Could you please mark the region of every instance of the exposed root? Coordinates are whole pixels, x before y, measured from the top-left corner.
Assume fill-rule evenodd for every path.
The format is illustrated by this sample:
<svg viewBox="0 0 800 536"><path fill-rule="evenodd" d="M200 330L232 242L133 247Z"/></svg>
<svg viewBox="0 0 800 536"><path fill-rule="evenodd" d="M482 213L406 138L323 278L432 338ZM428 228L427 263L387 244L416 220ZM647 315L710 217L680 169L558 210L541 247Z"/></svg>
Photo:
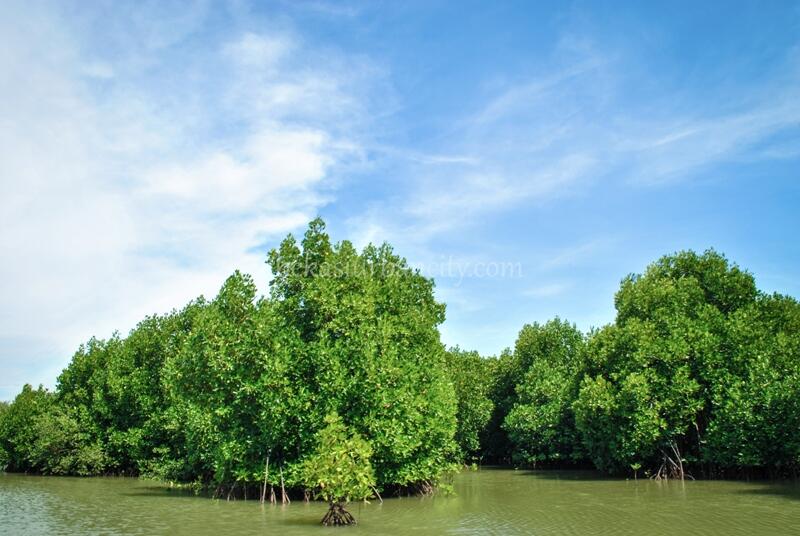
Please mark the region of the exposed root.
<svg viewBox="0 0 800 536"><path fill-rule="evenodd" d="M676 479L684 480L686 478L694 479L691 475L687 474L684 468L681 455L677 445L673 440L669 444L670 449L674 458L662 449L662 462L659 468L650 478L657 481L663 480Z"/></svg>
<svg viewBox="0 0 800 536"><path fill-rule="evenodd" d="M356 524L356 520L344 507L341 503L338 502L334 503L330 503L329 509L321 522L324 526L344 526Z"/></svg>
<svg viewBox="0 0 800 536"><path fill-rule="evenodd" d="M416 485L417 491L420 495L427 496L432 495L435 491L435 487L431 482L427 480L423 480Z"/></svg>

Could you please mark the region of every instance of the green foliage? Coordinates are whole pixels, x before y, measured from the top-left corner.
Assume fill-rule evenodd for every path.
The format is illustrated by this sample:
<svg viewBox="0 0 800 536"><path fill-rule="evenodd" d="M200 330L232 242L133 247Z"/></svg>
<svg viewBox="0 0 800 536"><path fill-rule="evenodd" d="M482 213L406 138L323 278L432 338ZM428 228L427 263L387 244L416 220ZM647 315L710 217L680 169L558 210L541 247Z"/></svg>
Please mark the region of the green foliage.
<svg viewBox="0 0 800 536"><path fill-rule="evenodd" d="M511 463L512 444L503 425L507 416L511 411L517 402L516 386L524 374L526 364L521 362L518 354L506 348L498 358L492 358L489 362L489 397L493 404L493 409L485 433L485 445L484 456L493 463Z"/></svg>
<svg viewBox="0 0 800 536"><path fill-rule="evenodd" d="M637 463L648 462L652 465L674 444L687 462L695 462L704 459L718 463L725 461L709 450L709 441L713 442L716 425L710 423L720 404L736 404L736 412L744 409L732 397L745 369L731 370L733 342L730 337L730 323L756 303L758 294L752 277L713 251L700 254L685 252L663 258L651 265L643 275L625 278L616 296L617 322L593 336L589 346L586 374L573 407L577 425L588 453L598 467L620 472ZM723 384L730 387L727 395L717 395Z"/></svg>
<svg viewBox="0 0 800 536"><path fill-rule="evenodd" d="M36 416L33 425L34 433L36 438L31 447L29 454L30 465L43 474L89 476L103 473L107 465L107 457L100 443L89 437L76 418L68 414L66 409L60 406L54 406L51 410Z"/></svg>
<svg viewBox="0 0 800 536"><path fill-rule="evenodd" d="M496 360L492 396L496 408L490 428L500 422L509 442L494 428L495 442L488 447L511 455L516 462L530 465L545 462L590 460L600 469L616 472L658 467L666 457L712 473L745 467L763 468L778 472L798 469L800 457L800 305L790 297L760 295L751 276L712 250L704 253L684 252L661 258L640 275L625 277L615 298L617 322L590 334L586 341L575 328L559 320L523 328L514 351Z"/></svg>
<svg viewBox="0 0 800 536"><path fill-rule="evenodd" d="M296 453L299 445L290 427L292 388L292 379L289 375L290 361L302 352L298 337L289 330L282 330L275 316L274 306L267 301L256 301L256 289L251 277L237 272L226 281L217 297L195 315L192 327L179 350L168 358L164 370L164 380L172 405L167 420L169 429L182 434L183 455L163 467L165 475L180 480L190 478L213 484L256 481L263 470L264 459L271 452L274 460Z"/></svg>
<svg viewBox="0 0 800 536"><path fill-rule="evenodd" d="M300 243L289 235L267 258L273 275L269 297L258 297L252 277L234 272L211 302L201 298L170 314L145 318L128 336L90 341L78 349L53 393L27 385L11 404L0 404L0 464L9 470L61 474L145 473L165 479L238 489L262 485L266 459L272 464L267 483L276 485L282 468L290 486L310 486L332 501L363 498L383 487L428 489L459 461L482 460L530 465L590 462L611 473L655 469L667 455L711 475L755 467L783 474L800 468L800 303L789 297L759 293L751 276L715 252L683 252L659 259L642 274L625 277L615 297L616 322L585 335L563 320L524 326L513 349L491 359L455 348L446 353L438 337L445 307L434 299L433 282L412 269L385 244L358 252L348 241L332 245L321 220L314 220Z"/></svg>
<svg viewBox="0 0 800 536"><path fill-rule="evenodd" d="M147 317L126 337L115 335L107 340L92 339L80 348L59 378L56 396L27 388L0 421L0 442L11 469L58 474L139 473L216 487L253 484L262 481L266 457L291 474L317 447L327 414L337 413L373 452L372 465L377 486L410 486L438 481L456 459L456 400L437 326L444 320L444 307L433 298L433 282L411 268L387 246L369 246L360 253L348 242L331 245L321 220L314 220L299 245L291 236L268 255L273 277L270 297L259 298L252 278L236 271L209 303L201 298L170 315ZM278 471L273 471L268 480L276 484Z"/></svg>
<svg viewBox="0 0 800 536"><path fill-rule="evenodd" d="M33 465L35 444L38 438L36 427L36 420L51 409L54 399L53 395L41 386L37 389L33 389L31 385L26 384L11 404L2 414L0 420L0 448L5 452L6 470L11 471L25 471L39 468Z"/></svg>
<svg viewBox="0 0 800 536"><path fill-rule="evenodd" d="M183 456L174 456L171 462L155 465L161 475L178 479L194 478L208 484L259 481L267 455L276 464L291 468L316 447L317 435L329 413L338 413L372 446L378 485L405 485L437 480L454 459L455 400L436 326L443 320L444 308L433 300L433 283L408 268L387 246L367 248L359 255L349 242L331 245L320 220L311 223L300 247L291 236L268 256L274 277L269 298L258 299L251 277L236 273L223 286L218 296L194 316L192 325L179 349L165 361L163 380L171 402L167 428L182 432ZM275 471L269 481L276 482Z"/></svg>
<svg viewBox="0 0 800 536"><path fill-rule="evenodd" d="M657 317L665 319L675 315L700 316L708 307L725 315L753 302L758 294L752 275L729 263L724 256L711 249L700 255L692 251L685 251L663 257L649 266L644 275L630 275L623 280L621 287L615 297L618 324L625 324L629 319L653 320Z"/></svg>
<svg viewBox="0 0 800 536"><path fill-rule="evenodd" d="M703 460L727 467L765 467L787 468L800 466L800 336L800 304L794 299L778 295L760 297L757 301L735 312L730 318L726 346L728 358L711 390L712 410L703 445Z"/></svg>
<svg viewBox="0 0 800 536"><path fill-rule="evenodd" d="M332 246L320 220L312 222L300 246L290 237L270 254L269 260L274 276L271 288L271 300L283 330L297 334L302 342L301 350L295 353L289 374L293 381L293 393L285 402L293 406L289 423L301 452L307 452L314 445L314 435L322 426L326 415L335 411L372 445L374 467L379 485L411 485L424 481L437 481L455 458L456 398L445 366L445 352L439 340L438 326L444 319L444 306L436 302L433 295L433 282L408 267L405 260L395 255L389 246L367 246L360 255L347 240Z"/></svg>
<svg viewBox="0 0 800 536"><path fill-rule="evenodd" d="M109 340L92 339L77 351L68 367L59 375L57 392L59 404L70 409L70 414L79 421L87 446L98 446L105 454L108 471L127 473L148 472L165 476L156 469L169 463L163 458L182 457L183 450L182 433L169 428L167 416L172 414L163 375L166 358L181 348L194 318L205 306L205 302L201 299L187 305L183 310L166 315L148 317L136 326L124 340L116 334Z"/></svg>
<svg viewBox="0 0 800 536"><path fill-rule="evenodd" d="M2 445L2 441L0 439L0 470L4 470L8 463L8 454L5 449ZM1 431L3 426L2 423L5 415L9 408L9 404L4 401L0 401L0 429Z"/></svg>
<svg viewBox="0 0 800 536"><path fill-rule="evenodd" d="M584 335L573 325L557 318L542 325L536 324L524 326L518 337L515 349L515 358L522 374L516 387L516 400L506 417L503 426L508 433L513 446L512 457L516 461L532 465L539 462L574 461L582 458L571 405L577 394L580 376L583 370L585 343Z"/></svg>
<svg viewBox="0 0 800 536"><path fill-rule="evenodd" d="M331 503L346 503L352 500L364 500L374 495L375 483L375 475L370 461L372 450L370 444L359 435L349 430L337 414L333 413L324 419L325 426L315 434L316 444L315 449L302 459L295 470L294 480L314 492L315 498Z"/></svg>
<svg viewBox="0 0 800 536"><path fill-rule="evenodd" d="M582 456L582 449L575 439L577 434L571 409L583 372L585 345L585 338L575 326L557 318L543 325L537 324L523 326L513 352L507 349L496 359L489 360L489 397L494 407L485 433L485 455L494 462L532 465L541 462L574 462Z"/></svg>
<svg viewBox="0 0 800 536"><path fill-rule="evenodd" d="M449 350L446 355L449 375L454 386L457 400L457 427L455 437L457 443L461 451L461 456L464 461L473 460L479 457L482 450L482 440L494 408L494 404L490 397L490 393L492 378L492 361L481 357L477 352L466 352L457 347Z"/></svg>
<svg viewBox="0 0 800 536"><path fill-rule="evenodd" d="M697 454L697 440L687 437L690 431L701 425L702 413L707 410L705 388L708 383L709 361L718 360L719 342L724 329L725 314L755 296L755 288L749 275L729 266L724 258L711 251L699 256L691 252L663 258L649 267L644 276L630 276L624 280L615 300L618 313L616 325L601 330L590 342L590 358L587 375L574 406L577 424L591 458L599 468L622 470L642 460L653 460L670 441L678 439L683 447Z"/></svg>
<svg viewBox="0 0 800 536"><path fill-rule="evenodd" d="M97 416L104 409L107 398L102 395L101 389L105 384L95 382L98 376L107 377L108 363L106 358L108 346L93 340L87 348L82 348L68 370L62 375L64 388L54 395L41 388L34 390L27 385L0 419L0 443L6 453L8 469L14 471L32 471L48 474L65 474L80 475L101 474L110 468L106 444L103 440L102 427L106 422ZM84 374L83 381L77 381L78 374Z"/></svg>

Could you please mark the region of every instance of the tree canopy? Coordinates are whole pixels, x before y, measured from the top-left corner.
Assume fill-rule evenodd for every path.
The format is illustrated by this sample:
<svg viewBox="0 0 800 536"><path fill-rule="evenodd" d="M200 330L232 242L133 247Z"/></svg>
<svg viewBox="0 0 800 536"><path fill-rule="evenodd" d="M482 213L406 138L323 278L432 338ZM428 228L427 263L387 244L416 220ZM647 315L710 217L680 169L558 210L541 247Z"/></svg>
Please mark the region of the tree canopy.
<svg viewBox="0 0 800 536"><path fill-rule="evenodd" d="M268 297L259 297L252 277L238 272L229 277L213 300L197 299L178 312L145 318L126 338L116 335L106 340L93 339L79 349L59 379L55 394L27 387L2 417L0 446L5 450L9 469L65 474L138 473L220 489L246 490L262 481L266 459L287 476L287 487L303 487L303 481L291 479L319 445L319 432L333 425L325 420L335 413L352 436L362 438L369 451L376 488L428 488L457 462L456 427L456 400L437 326L444 320L444 306L433 298L433 282L414 270L387 245L366 247L360 254L348 241L331 244L322 220L314 220L300 243L289 235L267 258L273 276ZM278 469L269 474L269 484L277 484Z"/></svg>
<svg viewBox="0 0 800 536"><path fill-rule="evenodd" d="M474 351L464 351L457 347L447 351L447 362L448 372L454 386L457 400L457 411L456 416L457 424L455 439L460 451L460 457L465 461L479 461L483 454L481 447L485 439L487 429L494 407L494 402L491 397L492 361L484 358Z"/></svg>
<svg viewBox="0 0 800 536"><path fill-rule="evenodd" d="M621 473L643 466L658 475L683 474L684 465L708 476L758 468L772 472L795 470L800 464L800 438L798 392L800 368L800 305L792 298L758 292L753 276L711 249L701 254L689 251L663 257L648 267L644 274L625 277L615 298L617 320L584 338L576 329L558 320L522 328L509 369L518 381L508 403L503 422L510 440L512 453L520 463L587 460L600 469ZM498 379L499 385L515 383L507 377Z"/></svg>
<svg viewBox="0 0 800 536"><path fill-rule="evenodd" d="M523 326L513 349L491 358L457 348L445 351L438 334L446 308L434 299L434 282L413 269L386 244L357 250L349 241L331 243L322 220L314 220L300 242L290 235L267 256L272 279L268 296L259 296L253 277L235 271L213 299L198 298L181 309L143 319L128 335L90 340L78 349L52 392L27 385L11 404L0 404L0 463L12 471L33 471L48 474L144 474L243 495L280 484L293 492L310 491L333 503L361 499L383 489L429 491L456 463L478 461L533 466L590 465L619 475L642 469L656 477L683 475L685 470L704 476L734 475L755 470L784 475L800 468L800 304L791 297L758 291L753 276L711 249L701 254L688 251L662 257L640 274L625 276L615 297L616 317L612 323L584 334L563 318Z"/></svg>

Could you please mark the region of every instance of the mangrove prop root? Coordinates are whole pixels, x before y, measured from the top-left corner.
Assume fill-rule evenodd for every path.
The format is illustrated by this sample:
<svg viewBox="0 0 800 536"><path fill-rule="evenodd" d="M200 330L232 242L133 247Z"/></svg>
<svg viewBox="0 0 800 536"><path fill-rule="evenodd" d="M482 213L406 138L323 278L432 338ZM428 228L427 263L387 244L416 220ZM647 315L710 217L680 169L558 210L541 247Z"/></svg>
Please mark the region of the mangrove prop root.
<svg viewBox="0 0 800 536"><path fill-rule="evenodd" d="M265 474L260 499L260 503L264 505L266 498L266 493L267 483L269 471L269 454L266 459L265 468Z"/></svg>
<svg viewBox="0 0 800 536"><path fill-rule="evenodd" d="M426 480L422 480L417 486L417 492L424 496L428 496L434 494L435 488L432 483Z"/></svg>
<svg viewBox="0 0 800 536"><path fill-rule="evenodd" d="M680 451L676 443L672 441L669 446L675 459L662 449L662 463L658 469L650 478L658 481L662 480L677 479L683 480L686 478L694 479L691 475L687 474L684 468Z"/></svg>
<svg viewBox="0 0 800 536"><path fill-rule="evenodd" d="M280 469L281 492L281 500L282 504L287 504L291 503L291 501L288 496L285 489L284 484L284 480L283 476L282 465Z"/></svg>
<svg viewBox="0 0 800 536"><path fill-rule="evenodd" d="M330 503L329 509L322 520L322 524L326 526L343 526L356 524L356 520L344 507L341 503Z"/></svg>

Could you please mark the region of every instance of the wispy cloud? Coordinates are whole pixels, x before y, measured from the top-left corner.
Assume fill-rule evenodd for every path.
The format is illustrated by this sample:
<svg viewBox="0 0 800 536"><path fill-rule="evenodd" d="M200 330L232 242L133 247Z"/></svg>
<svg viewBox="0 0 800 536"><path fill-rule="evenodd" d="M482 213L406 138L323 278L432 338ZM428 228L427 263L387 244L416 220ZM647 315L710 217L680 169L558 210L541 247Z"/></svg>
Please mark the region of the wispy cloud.
<svg viewBox="0 0 800 536"><path fill-rule="evenodd" d="M792 157L792 144L776 143L775 138L798 126L800 111L795 97L800 91L795 60L790 53L785 59L784 75L753 81L750 85L721 88L720 104L684 95L656 94L640 97L637 76L647 76L648 68L636 64L635 56L587 37L580 40L565 34L550 55L539 59L529 73L508 75L508 82L488 84L484 100L451 121L453 126L424 145L430 155L466 155L464 159L408 158L414 148L383 153L398 165L391 171L405 182L402 195L370 204L361 214L350 216L349 231L370 240L389 240L412 259L427 262L453 247L466 247L492 255L494 240L513 248L515 261L521 261L529 278L558 271L560 277L582 277L599 258L608 259L626 241L624 228L616 232L587 228L579 235L564 236L562 246L554 245L555 237L539 236L540 228L513 228L536 220L539 213L552 217L555 203L604 195L604 190L626 192L667 188L701 175L706 169L731 161ZM490 302L501 292L524 295L544 303L551 298L575 302L575 286L563 280L534 284L524 291L513 285L486 285L469 282L457 289L452 281L439 278L439 295L455 302L460 315L477 298ZM602 323L594 310L581 313L594 324ZM608 280L611 293L618 274ZM465 336L472 338L474 321Z"/></svg>
<svg viewBox="0 0 800 536"><path fill-rule="evenodd" d="M700 102L664 98L658 102L664 105L655 114L648 103L637 101L630 78L625 75L632 60L621 51L605 48L587 38L577 40L566 33L550 57L543 59L537 73L500 86L477 108L460 119L446 137L440 138L431 153L469 155L467 159L415 159L406 171L409 186L402 206L395 202L381 210L371 210L373 227L402 229L404 235L412 234L421 243L462 230L495 214L524 207L534 211L543 204L569 196L582 195L601 185L652 187L689 179L709 166L739 159L789 158L795 151L784 145L761 147L775 136L800 127L800 105L795 97L800 91L797 60L788 53L784 77L759 81L739 92L727 89L725 109Z"/></svg>
<svg viewBox="0 0 800 536"><path fill-rule="evenodd" d="M6 383L50 380L79 341L129 327L145 314L179 305L200 292L212 294L231 269L244 268L265 286L264 248L322 211L329 217L332 231L361 245L388 240L414 264L431 266L453 256L462 267L508 262L524 266L525 279L439 277L437 293L451 303L451 317L481 311L464 331L497 340L517 327L499 327L525 315L550 314L550 297L572 303L583 275L627 240L624 229L584 225L590 203L666 192L699 177L722 182L724 176L708 172L723 163L797 159L800 124L798 50L770 49L772 69L764 75L699 89L682 80L661 86L667 75L634 49L641 37L608 38L608 32L571 31L572 10L552 12L563 27L498 58L464 60L461 47L440 47L411 39L441 10L395 10L321 1L264 4L192 2L72 5L14 0L0 4L0 70L0 253L5 261L0 268L0 358ZM512 312L514 298L522 293L530 298ZM441 82L449 73L458 75L452 86ZM486 34L499 49L509 43Z"/></svg>
<svg viewBox="0 0 800 536"><path fill-rule="evenodd" d="M550 270L567 267L583 262L602 251L606 250L615 243L614 237L601 237L591 239L585 242L561 248L545 256L541 256L537 268L541 270Z"/></svg>
<svg viewBox="0 0 800 536"><path fill-rule="evenodd" d="M549 283L534 287L523 292L524 295L533 298L550 298L561 295L572 287L572 284L561 282L556 282L554 283Z"/></svg>
<svg viewBox="0 0 800 536"><path fill-rule="evenodd" d="M292 8L330 17L347 17L349 18L357 16L360 12L358 6L345 2L334 2L318 0L283 0L285 5Z"/></svg>
<svg viewBox="0 0 800 536"><path fill-rule="evenodd" d="M621 158L629 158L632 165L630 180L640 183L660 183L684 179L693 172L711 164L742 157L746 149L783 131L800 126L800 104L795 96L800 90L800 82L792 87L791 94L772 94L761 101L728 113L711 117L702 116L676 120L668 119L654 123L631 125L629 134L617 147ZM763 159L780 158L779 154L764 151L754 153Z"/></svg>
<svg viewBox="0 0 800 536"><path fill-rule="evenodd" d="M235 267L254 273L262 284L266 283L265 252L253 247L302 226L333 198L335 169L364 157L355 124L364 125L371 73L362 59L353 63L333 50L317 51L289 29L260 34L234 28L203 50L205 64L173 61L193 46L184 40L205 23L202 15L176 19L174 25L156 24L172 16L169 7L153 6L137 9L123 41L87 42L74 19L62 17L57 9L28 9L7 4L0 11L0 29L6 51L0 57L5 82L0 87L0 226L0 253L5 260L0 269L0 290L6 302L0 314L1 359L5 374L31 381L51 381L78 343L93 334L108 336L113 329L126 329L147 313L170 310L200 293L212 294ZM49 363L30 374L23 355L10 355L14 340L39 341L27 348L47 348ZM92 52L105 47L116 51L100 58ZM107 25L122 24L110 14ZM163 75L167 60L173 72Z"/></svg>

